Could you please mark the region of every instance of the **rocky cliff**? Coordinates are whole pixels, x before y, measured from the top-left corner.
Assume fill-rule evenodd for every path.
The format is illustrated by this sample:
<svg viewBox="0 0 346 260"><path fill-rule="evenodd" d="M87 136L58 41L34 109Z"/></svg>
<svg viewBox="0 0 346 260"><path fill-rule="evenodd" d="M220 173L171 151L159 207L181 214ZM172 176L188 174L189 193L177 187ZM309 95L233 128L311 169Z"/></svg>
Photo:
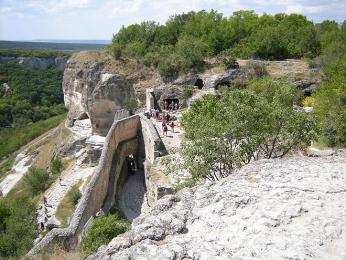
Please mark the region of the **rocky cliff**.
<svg viewBox="0 0 346 260"><path fill-rule="evenodd" d="M244 167L235 174L217 183L207 183L191 189L185 189L175 195L165 196L147 213L134 220L130 231L114 239L106 246L99 248L98 252L88 259L251 259L346 259L346 242L346 156L344 151L335 156L314 158L301 156L284 159L258 161Z"/></svg>
<svg viewBox="0 0 346 260"><path fill-rule="evenodd" d="M12 61L14 61L19 64L33 69L46 69L51 66L56 66L62 70L65 68L66 63L68 59L68 57L49 57L45 58L41 57L0 57L0 64L3 64Z"/></svg>
<svg viewBox="0 0 346 260"><path fill-rule="evenodd" d="M114 116L120 111L124 109L129 110L134 110L138 104L141 105L141 101L145 100L145 90L141 100L137 100L141 95L137 94L135 97L135 92L139 90L141 84L145 84L147 81L154 85L158 85L159 78L152 69L140 66L134 61L130 60L124 61L117 61L101 52L80 52L72 56L69 60L65 69L63 85L65 105L69 110L68 118L69 125L73 125L74 120L85 118L91 118L93 133L99 134L105 136L114 120Z"/></svg>

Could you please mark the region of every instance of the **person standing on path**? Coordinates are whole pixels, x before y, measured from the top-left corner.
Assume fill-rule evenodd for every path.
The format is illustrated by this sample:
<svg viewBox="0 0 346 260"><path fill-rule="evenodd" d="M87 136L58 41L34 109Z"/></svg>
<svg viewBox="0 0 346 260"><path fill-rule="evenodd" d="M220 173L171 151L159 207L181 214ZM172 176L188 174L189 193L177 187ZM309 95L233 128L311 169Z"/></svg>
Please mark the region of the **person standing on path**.
<svg viewBox="0 0 346 260"><path fill-rule="evenodd" d="M163 128L163 136L167 135L165 136L167 136L168 128L166 124L165 124Z"/></svg>
<svg viewBox="0 0 346 260"><path fill-rule="evenodd" d="M173 121L171 121L170 125L172 133L174 133L174 127L175 125Z"/></svg>

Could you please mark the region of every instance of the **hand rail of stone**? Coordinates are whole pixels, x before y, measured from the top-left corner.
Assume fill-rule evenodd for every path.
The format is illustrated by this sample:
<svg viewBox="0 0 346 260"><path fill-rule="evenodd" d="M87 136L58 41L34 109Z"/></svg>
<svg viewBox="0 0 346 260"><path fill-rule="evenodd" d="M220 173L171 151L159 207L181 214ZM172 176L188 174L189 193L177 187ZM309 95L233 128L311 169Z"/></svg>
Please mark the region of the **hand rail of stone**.
<svg viewBox="0 0 346 260"><path fill-rule="evenodd" d="M139 115L134 115L121 120L115 121L112 125L106 137L99 163L93 174L91 179L86 189L77 206L70 223L67 228L57 228L52 230L38 243L27 253L27 257L31 257L46 249L59 245L63 245L67 249L75 248L81 239L81 232L85 224L102 206L103 201L106 196L110 170L113 155L121 142L134 137L138 135L138 131L140 126L140 119Z"/></svg>

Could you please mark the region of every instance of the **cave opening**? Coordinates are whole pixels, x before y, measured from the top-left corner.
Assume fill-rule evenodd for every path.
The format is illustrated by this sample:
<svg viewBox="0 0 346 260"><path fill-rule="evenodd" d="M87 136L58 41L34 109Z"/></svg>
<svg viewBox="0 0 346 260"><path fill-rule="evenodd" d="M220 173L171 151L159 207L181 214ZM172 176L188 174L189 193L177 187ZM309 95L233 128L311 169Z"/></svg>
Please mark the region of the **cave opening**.
<svg viewBox="0 0 346 260"><path fill-rule="evenodd" d="M202 79L198 78L195 83L195 84L193 85L198 87L198 89L202 89L204 87L204 83Z"/></svg>
<svg viewBox="0 0 346 260"><path fill-rule="evenodd" d="M179 109L179 99L173 98L165 98L167 99L163 99L162 104L163 109L168 110L175 110Z"/></svg>

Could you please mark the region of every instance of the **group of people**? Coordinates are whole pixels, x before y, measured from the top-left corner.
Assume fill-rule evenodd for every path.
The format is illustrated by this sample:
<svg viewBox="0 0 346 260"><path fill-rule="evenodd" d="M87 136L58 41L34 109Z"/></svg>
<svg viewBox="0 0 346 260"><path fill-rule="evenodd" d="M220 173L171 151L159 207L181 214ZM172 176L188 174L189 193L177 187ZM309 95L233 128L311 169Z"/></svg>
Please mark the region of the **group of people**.
<svg viewBox="0 0 346 260"><path fill-rule="evenodd" d="M162 127L163 135L166 136L167 136L168 130L168 125L171 129L172 133L174 133L174 129L175 125L173 120L171 120L171 117L169 113L162 113Z"/></svg>
<svg viewBox="0 0 346 260"><path fill-rule="evenodd" d="M177 102L171 101L173 102L168 102L168 100L163 100L162 103L162 107L166 110L173 111L177 111L179 108L179 103Z"/></svg>

